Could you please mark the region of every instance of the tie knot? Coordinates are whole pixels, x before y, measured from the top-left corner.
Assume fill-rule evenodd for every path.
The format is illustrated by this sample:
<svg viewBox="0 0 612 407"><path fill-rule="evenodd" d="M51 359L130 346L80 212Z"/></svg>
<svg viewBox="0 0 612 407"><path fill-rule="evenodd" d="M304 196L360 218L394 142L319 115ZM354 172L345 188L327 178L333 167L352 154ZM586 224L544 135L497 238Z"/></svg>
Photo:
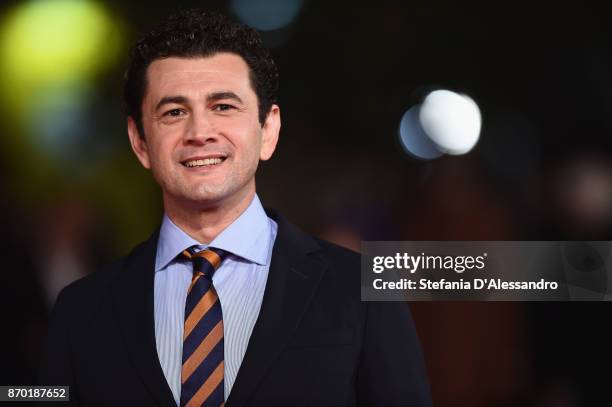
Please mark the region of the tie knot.
<svg viewBox="0 0 612 407"><path fill-rule="evenodd" d="M200 272L205 276L210 279L215 271L218 269L222 262L227 256L228 252L221 249L211 248L198 251L197 246L193 246L183 251L182 257L191 261L194 267L194 274Z"/></svg>

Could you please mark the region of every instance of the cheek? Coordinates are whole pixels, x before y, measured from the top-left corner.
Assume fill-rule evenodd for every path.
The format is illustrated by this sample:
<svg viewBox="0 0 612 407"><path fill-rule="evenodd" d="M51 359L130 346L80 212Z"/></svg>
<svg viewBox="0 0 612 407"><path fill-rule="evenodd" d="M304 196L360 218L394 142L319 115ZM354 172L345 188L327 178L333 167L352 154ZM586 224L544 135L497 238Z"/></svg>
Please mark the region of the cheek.
<svg viewBox="0 0 612 407"><path fill-rule="evenodd" d="M176 132L167 130L164 132L156 132L153 138L151 138L155 141L151 144L151 150L154 156L154 159L158 162L163 162L168 161L173 159L173 154L175 149L176 143Z"/></svg>
<svg viewBox="0 0 612 407"><path fill-rule="evenodd" d="M245 130L243 134L242 141L246 149L250 151L258 151L261 145L261 138L260 133L252 128L250 128Z"/></svg>
<svg viewBox="0 0 612 407"><path fill-rule="evenodd" d="M262 142L261 133L257 127L255 127L250 123L243 123L242 125L234 124L231 129L227 126L228 134L234 135L229 139L230 143L234 145L238 154L249 161L251 161L255 155L258 160Z"/></svg>
<svg viewBox="0 0 612 407"><path fill-rule="evenodd" d="M256 166L259 161L261 148L261 141L257 134L251 134L249 139L245 141L245 155L250 167Z"/></svg>

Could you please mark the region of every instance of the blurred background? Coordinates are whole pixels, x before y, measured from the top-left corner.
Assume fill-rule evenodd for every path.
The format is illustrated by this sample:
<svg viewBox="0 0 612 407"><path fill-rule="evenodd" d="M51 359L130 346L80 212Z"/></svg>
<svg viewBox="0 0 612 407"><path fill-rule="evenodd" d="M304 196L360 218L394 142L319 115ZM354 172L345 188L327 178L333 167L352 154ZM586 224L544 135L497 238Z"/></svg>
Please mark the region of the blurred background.
<svg viewBox="0 0 612 407"><path fill-rule="evenodd" d="M156 229L162 215L160 192L152 179L132 155L126 134L121 95L128 50L138 34L180 8L200 7L228 14L257 28L273 52L281 73L280 102L283 126L275 158L259 167L258 192L265 206L275 207L308 232L359 251L360 240L612 240L612 32L603 6L574 1L551 4L533 2L375 1L269 0L106 2L105 1L3 1L0 7L0 182L1 270L0 305L4 322L1 351L0 385L33 383L50 309L60 288L126 252ZM607 370L611 363L610 308L607 303L437 303L411 304L424 349L436 406L612 406ZM432 97L447 91L450 102Z"/></svg>

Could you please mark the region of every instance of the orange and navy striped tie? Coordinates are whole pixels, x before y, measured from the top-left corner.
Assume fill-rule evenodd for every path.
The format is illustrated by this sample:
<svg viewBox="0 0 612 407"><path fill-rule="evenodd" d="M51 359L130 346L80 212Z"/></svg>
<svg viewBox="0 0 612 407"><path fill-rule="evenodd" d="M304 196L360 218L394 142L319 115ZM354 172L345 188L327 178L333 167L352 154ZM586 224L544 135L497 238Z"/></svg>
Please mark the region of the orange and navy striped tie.
<svg viewBox="0 0 612 407"><path fill-rule="evenodd" d="M193 276L186 300L182 361L180 407L205 406L222 406L224 402L224 349L222 309L217 293L212 283L212 276L228 253L219 249L210 249L199 251L194 246L182 252L184 257L191 260L193 264Z"/></svg>

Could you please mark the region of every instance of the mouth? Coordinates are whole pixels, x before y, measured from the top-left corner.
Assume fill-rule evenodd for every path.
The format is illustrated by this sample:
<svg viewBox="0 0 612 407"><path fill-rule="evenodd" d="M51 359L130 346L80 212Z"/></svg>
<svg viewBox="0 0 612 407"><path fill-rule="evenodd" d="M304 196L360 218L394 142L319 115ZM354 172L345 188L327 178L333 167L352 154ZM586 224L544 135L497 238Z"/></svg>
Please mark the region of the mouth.
<svg viewBox="0 0 612 407"><path fill-rule="evenodd" d="M198 157L190 158L181 162L182 165L188 168L194 168L211 167L218 166L226 160L227 156L213 156L211 157Z"/></svg>

